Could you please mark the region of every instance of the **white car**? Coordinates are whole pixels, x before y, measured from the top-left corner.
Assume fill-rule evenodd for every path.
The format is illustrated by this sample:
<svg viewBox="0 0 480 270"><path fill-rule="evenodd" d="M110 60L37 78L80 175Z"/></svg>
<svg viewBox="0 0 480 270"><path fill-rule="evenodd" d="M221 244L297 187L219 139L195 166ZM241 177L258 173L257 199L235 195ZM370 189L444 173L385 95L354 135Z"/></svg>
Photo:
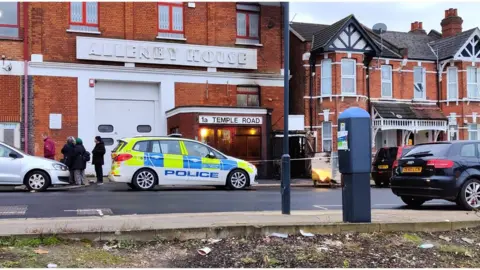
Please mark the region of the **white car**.
<svg viewBox="0 0 480 270"><path fill-rule="evenodd" d="M29 190L40 191L44 191L49 187L55 185L68 185L70 173L67 166L57 161L33 156L27 154L15 148L0 142L0 185L17 186L25 185Z"/></svg>

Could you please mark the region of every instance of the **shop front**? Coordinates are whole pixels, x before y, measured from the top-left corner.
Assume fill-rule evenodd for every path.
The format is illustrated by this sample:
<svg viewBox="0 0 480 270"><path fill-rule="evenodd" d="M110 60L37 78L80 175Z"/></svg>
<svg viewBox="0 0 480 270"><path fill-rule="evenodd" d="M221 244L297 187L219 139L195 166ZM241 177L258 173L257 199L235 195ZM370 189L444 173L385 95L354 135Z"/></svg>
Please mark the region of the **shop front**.
<svg viewBox="0 0 480 270"><path fill-rule="evenodd" d="M188 138L200 141L211 146L227 155L244 160L253 162L257 167L260 177L268 177L271 166L266 162L262 162L262 160L269 160L271 155L268 150L270 147L270 135L271 131L270 110L262 108L242 108L234 107L230 108L220 107L177 107L167 112L167 123L170 133L180 133L184 138Z"/></svg>

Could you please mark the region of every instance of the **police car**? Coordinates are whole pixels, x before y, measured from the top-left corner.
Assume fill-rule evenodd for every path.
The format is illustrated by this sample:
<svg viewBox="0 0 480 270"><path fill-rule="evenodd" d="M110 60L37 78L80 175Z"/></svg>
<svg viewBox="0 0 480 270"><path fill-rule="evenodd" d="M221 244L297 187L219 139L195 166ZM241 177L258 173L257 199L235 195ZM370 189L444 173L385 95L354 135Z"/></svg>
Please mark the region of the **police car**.
<svg viewBox="0 0 480 270"><path fill-rule="evenodd" d="M152 190L156 185L195 186L221 186L236 190L245 188L256 184L257 170L255 166L245 161L225 155L207 145L194 140L185 139L178 135L173 135L166 137L136 137L120 139L112 152L112 167L108 177L113 182L126 183L130 188L138 190Z"/></svg>

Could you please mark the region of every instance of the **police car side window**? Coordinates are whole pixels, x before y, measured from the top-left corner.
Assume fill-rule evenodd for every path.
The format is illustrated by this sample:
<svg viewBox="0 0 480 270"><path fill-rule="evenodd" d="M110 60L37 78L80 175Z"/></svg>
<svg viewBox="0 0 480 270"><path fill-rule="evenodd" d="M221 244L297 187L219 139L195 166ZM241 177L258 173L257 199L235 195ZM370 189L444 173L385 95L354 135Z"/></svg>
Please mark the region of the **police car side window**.
<svg viewBox="0 0 480 270"><path fill-rule="evenodd" d="M134 151L145 152L149 151L148 150L149 141L139 141L141 142L137 142L133 148Z"/></svg>
<svg viewBox="0 0 480 270"><path fill-rule="evenodd" d="M155 153L162 153L161 150L161 146L159 141L152 141L152 151L150 152Z"/></svg>
<svg viewBox="0 0 480 270"><path fill-rule="evenodd" d="M164 154L171 154L180 155L182 154L181 151L179 143L179 141L173 140L163 140L165 141L160 141L161 152Z"/></svg>
<svg viewBox="0 0 480 270"><path fill-rule="evenodd" d="M209 154L210 150L205 146L198 143L191 142L187 141L184 142L184 143L187 150L189 156L206 157Z"/></svg>

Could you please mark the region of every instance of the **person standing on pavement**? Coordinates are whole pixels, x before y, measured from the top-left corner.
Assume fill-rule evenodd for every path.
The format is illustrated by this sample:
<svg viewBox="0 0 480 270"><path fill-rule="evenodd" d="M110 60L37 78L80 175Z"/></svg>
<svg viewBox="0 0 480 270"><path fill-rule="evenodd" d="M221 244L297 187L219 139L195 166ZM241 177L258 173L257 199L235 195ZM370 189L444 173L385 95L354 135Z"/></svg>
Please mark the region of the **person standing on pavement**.
<svg viewBox="0 0 480 270"><path fill-rule="evenodd" d="M62 163L63 163L69 168L70 174L69 183L71 184L75 184L75 181L74 172L72 168L74 159L75 159L75 138L71 136L67 138L67 142L66 143L63 147L61 151L64 157L63 158Z"/></svg>
<svg viewBox="0 0 480 270"><path fill-rule="evenodd" d="M102 186L103 182L103 174L104 156L106 152L105 146L103 141L101 137L100 136L96 136L95 138L95 142L96 144L93 150L92 151L92 164L94 165L97 179L97 184Z"/></svg>
<svg viewBox="0 0 480 270"><path fill-rule="evenodd" d="M87 153L83 145L83 141L79 138L77 138L75 142L74 153L74 157L73 161L72 168L74 171L74 175L75 181L77 185L84 185L88 182L86 182L85 174L84 170L86 169L86 165L87 161L85 159L86 153Z"/></svg>
<svg viewBox="0 0 480 270"><path fill-rule="evenodd" d="M44 142L44 156L45 158L55 160L55 142L49 137L47 133L43 133L42 135Z"/></svg>

